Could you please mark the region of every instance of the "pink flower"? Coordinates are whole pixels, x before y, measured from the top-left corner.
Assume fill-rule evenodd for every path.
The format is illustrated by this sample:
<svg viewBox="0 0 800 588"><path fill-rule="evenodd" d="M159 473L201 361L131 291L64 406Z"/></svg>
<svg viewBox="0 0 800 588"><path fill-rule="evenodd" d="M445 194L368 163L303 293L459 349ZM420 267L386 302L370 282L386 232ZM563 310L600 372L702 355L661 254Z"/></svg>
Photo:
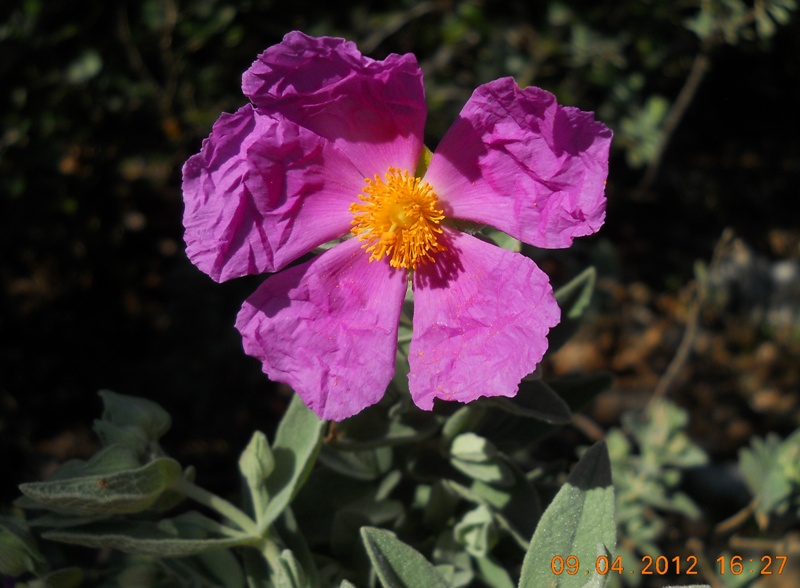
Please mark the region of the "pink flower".
<svg viewBox="0 0 800 588"><path fill-rule="evenodd" d="M528 244L551 248L569 247L573 238L597 232L605 217L604 192L611 132L588 112L558 105L551 93L532 87L521 89L508 77L478 87L434 152L421 179L414 175L424 150L423 134L426 112L421 71L413 55L391 55L381 62L360 55L354 44L333 38L314 38L295 31L265 51L243 76L243 91L252 103L219 118L201 149L183 167L187 253L192 262L218 282L253 273L273 272L244 304L236 320L247 353L260 359L269 378L290 385L321 419L343 420L380 400L394 373L399 318L409 279L414 291L413 337L410 346L409 389L416 405L431 410L435 398L468 402L480 396L514 396L523 377L533 371L547 349L547 334L561 316L546 275L527 257L500 248L456 229L465 221L492 226ZM350 234L355 235L300 265L285 267L322 244Z"/></svg>

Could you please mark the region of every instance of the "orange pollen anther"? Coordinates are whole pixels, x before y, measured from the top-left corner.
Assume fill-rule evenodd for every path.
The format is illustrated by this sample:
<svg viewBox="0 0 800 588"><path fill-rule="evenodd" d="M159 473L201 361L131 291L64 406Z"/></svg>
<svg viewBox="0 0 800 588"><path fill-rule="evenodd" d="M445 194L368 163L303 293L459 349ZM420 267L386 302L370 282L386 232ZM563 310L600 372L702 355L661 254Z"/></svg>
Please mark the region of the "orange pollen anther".
<svg viewBox="0 0 800 588"><path fill-rule="evenodd" d="M415 269L419 263L433 262L433 254L446 249L437 240L442 231L440 224L444 218L443 211L437 207L438 199L430 185L422 180L396 168L389 168L383 180L376 174L374 179L366 178L366 185L359 197L360 202L351 203L349 210L354 215L351 232L361 241L365 241L364 249L370 254L370 262L388 256L391 267Z"/></svg>

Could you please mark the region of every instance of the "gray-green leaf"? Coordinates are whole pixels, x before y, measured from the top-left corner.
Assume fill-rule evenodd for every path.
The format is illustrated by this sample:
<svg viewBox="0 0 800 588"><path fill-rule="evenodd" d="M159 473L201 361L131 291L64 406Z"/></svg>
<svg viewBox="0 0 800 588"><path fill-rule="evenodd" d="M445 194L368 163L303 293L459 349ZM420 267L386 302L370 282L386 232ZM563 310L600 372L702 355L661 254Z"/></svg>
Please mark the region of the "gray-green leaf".
<svg viewBox="0 0 800 588"><path fill-rule="evenodd" d="M276 588L305 588L307 584L303 570L299 563L290 550L283 550L280 555L278 560L279 566L276 572Z"/></svg>
<svg viewBox="0 0 800 588"><path fill-rule="evenodd" d="M139 468L108 475L95 475L22 484L19 489L28 497L46 507L81 515L106 514L126 514L144 511L156 502L163 492L171 488L181 476L181 468L178 462L170 458L159 458Z"/></svg>
<svg viewBox="0 0 800 588"><path fill-rule="evenodd" d="M50 540L96 548L110 548L129 553L159 557L183 557L215 549L231 547L248 543L254 538L248 537L226 537L213 534L214 528L219 528L219 524L195 512L190 512L171 519L165 519L156 523L139 521L113 522L101 522L62 530L43 533L43 537Z"/></svg>
<svg viewBox="0 0 800 588"><path fill-rule="evenodd" d="M104 403L104 410L101 418L120 426L136 426L145 431L152 440L157 440L170 428L171 422L170 415L156 403L147 399L124 395L105 390L99 393Z"/></svg>
<svg viewBox="0 0 800 588"><path fill-rule="evenodd" d="M266 483L266 489L270 499L259 522L260 526L264 528L273 522L291 501L306 479L313 465L321 445L322 435L325 425L311 410L307 408L299 396L295 395L278 427L275 440L271 449L275 460L275 468L268 477Z"/></svg>
<svg viewBox="0 0 800 588"><path fill-rule="evenodd" d="M543 514L532 539L523 563L519 588L570 587L581 587L597 579L598 583L592 585L602 586L606 577L595 573L595 560L606 551L612 555L616 545L616 530L614 516L614 495L608 454L604 443L598 443L587 450L561 489ZM577 558L580 568L576 575L554 574L551 567L552 559L562 557L564 562L569 555Z"/></svg>
<svg viewBox="0 0 800 588"><path fill-rule="evenodd" d="M455 437L450 448L451 458L450 462L452 466L471 478L493 484L504 486L513 482L513 475L508 466L493 444L486 439L473 433L463 433Z"/></svg>
<svg viewBox="0 0 800 588"><path fill-rule="evenodd" d="M497 541L498 537L493 515L489 508L480 504L478 507L466 513L455 526L453 532L457 541L464 546L467 552L477 558L485 558Z"/></svg>
<svg viewBox="0 0 800 588"><path fill-rule="evenodd" d="M371 527L365 527L361 529L362 539L374 569L385 588L448 588L447 584L431 563L426 560L421 554L398 539L391 532Z"/></svg>
<svg viewBox="0 0 800 588"><path fill-rule="evenodd" d="M357 450L339 450L324 445L319 455L320 462L340 474L362 480L374 480L386 474L391 469L393 454L391 447L379 447L371 449Z"/></svg>
<svg viewBox="0 0 800 588"><path fill-rule="evenodd" d="M477 565L479 575L487 585L493 588L514 588L514 584L509 574L504 568L489 557L484 557L480 558L476 558L475 562Z"/></svg>
<svg viewBox="0 0 800 588"><path fill-rule="evenodd" d="M75 459L66 461L59 466L46 481L50 482L90 476L104 476L137 469L142 466L135 449L122 445L114 444L103 448L87 461Z"/></svg>

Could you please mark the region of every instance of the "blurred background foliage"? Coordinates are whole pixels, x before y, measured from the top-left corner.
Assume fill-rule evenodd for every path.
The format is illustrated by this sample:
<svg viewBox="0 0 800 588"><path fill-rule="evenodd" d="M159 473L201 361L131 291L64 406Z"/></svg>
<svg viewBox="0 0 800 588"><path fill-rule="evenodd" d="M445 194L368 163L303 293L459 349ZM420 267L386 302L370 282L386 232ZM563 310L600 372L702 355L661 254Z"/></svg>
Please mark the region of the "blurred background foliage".
<svg viewBox="0 0 800 588"><path fill-rule="evenodd" d="M616 374L615 384L572 426L538 448L542 459L574 459L574 448L620 420L626 410L643 410L653 390L670 395L690 417L669 411L665 419L705 451L712 463L688 481L688 491L705 514L705 522L680 527L658 515L641 541L650 546L672 526L674 545L706 532L747 505L747 487L757 496L755 458L743 458L749 477L719 502L712 497L721 472L756 435L775 434L749 449L751 456L775 446L800 425L798 355L800 351L800 204L800 32L794 0L456 1L355 0L346 6L307 0L208 0L84 1L11 0L0 7L0 362L0 449L3 456L2 497L10 500L20 482L43 477L53 462L95 451L88 423L99 407L96 390L106 388L156 399L175 417L170 449L183 461L203 462L209 488L235 478L235 457L255 428L270 431L286 404L287 391L266 381L255 361L244 356L232 323L239 305L261 280L257 276L217 286L188 263L182 249L180 169L221 113L241 106L240 76L258 54L290 30L346 37L372 58L413 51L424 70L429 114L426 142L433 149L477 85L504 75L551 90L561 102L592 111L615 131L607 223L600 234L565 252L532 252L558 286L591 263L599 270L591 321L544 367L555 375L601 368ZM647 461L654 433L635 427L615 437L619 467L636 469ZM761 531L772 506L793 512L792 492L753 505ZM656 481L672 496L681 477ZM696 508L681 498L684 514Z"/></svg>

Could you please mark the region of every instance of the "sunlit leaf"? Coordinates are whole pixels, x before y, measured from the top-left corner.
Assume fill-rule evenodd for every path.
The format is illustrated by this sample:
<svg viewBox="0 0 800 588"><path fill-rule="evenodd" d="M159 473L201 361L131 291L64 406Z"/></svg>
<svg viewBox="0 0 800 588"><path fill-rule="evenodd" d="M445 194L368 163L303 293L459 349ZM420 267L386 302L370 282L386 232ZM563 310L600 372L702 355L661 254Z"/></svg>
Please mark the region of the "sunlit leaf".
<svg viewBox="0 0 800 588"><path fill-rule="evenodd" d="M480 463L484 463L490 460L497 454L497 450L490 441L473 433L463 433L455 438L451 445L450 452L451 456L459 460Z"/></svg>
<svg viewBox="0 0 800 588"><path fill-rule="evenodd" d="M454 536L458 542L463 545L468 553L479 558L486 557L491 549L497 541L497 531L492 513L487 507L481 505L465 514L456 524L453 529Z"/></svg>
<svg viewBox="0 0 800 588"><path fill-rule="evenodd" d="M523 563L519 588L572 587L583 587L588 581L599 580L598 586L602 587L605 577L596 573L594 563L599 555L613 554L616 544L616 528L614 516L614 490L612 484L610 464L607 451L604 443L598 443L586 451L565 483L543 514L532 539ZM554 558L560 557L565 560L569 556L574 556L581 567L578 574L572 575L565 573L555 575L551 566Z"/></svg>
<svg viewBox="0 0 800 588"><path fill-rule="evenodd" d="M276 519L291 501L304 482L313 465L320 448L325 422L320 420L302 401L299 396L295 395L278 427L272 450L275 461L275 467L267 479L266 489L270 499L260 522L261 526L266 526Z"/></svg>
<svg viewBox="0 0 800 588"><path fill-rule="evenodd" d="M485 438L472 433L463 433L454 438L450 450L450 462L452 466L473 479L500 485L508 485L514 480L506 459L499 454L495 446Z"/></svg>

